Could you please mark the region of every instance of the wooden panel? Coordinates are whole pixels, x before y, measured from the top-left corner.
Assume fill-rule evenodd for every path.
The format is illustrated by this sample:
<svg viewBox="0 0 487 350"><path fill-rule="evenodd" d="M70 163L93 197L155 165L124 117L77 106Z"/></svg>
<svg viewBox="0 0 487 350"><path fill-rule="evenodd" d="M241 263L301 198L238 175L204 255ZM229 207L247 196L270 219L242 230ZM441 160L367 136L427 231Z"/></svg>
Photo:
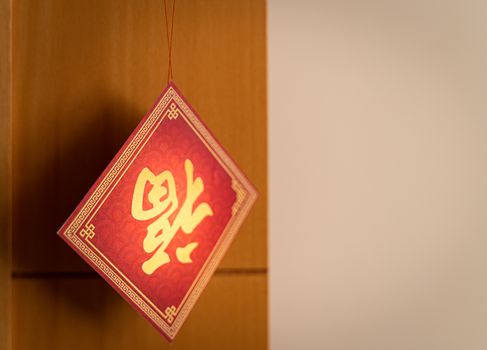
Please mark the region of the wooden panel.
<svg viewBox="0 0 487 350"><path fill-rule="evenodd" d="M265 274L247 275L237 275L217 274L209 284L172 345L168 344L159 334L101 279L23 279L14 281L15 298L14 337L14 350L96 349L197 349L256 349L267 349L267 319L265 315L267 288L267 278Z"/></svg>
<svg viewBox="0 0 487 350"><path fill-rule="evenodd" d="M10 207L11 199L10 183L11 179L10 172L11 166L10 162L11 104L11 90L10 31L10 22L11 10L10 1L6 0L0 0L0 349L10 349L10 339L11 285L10 281L11 275L10 233L11 219Z"/></svg>
<svg viewBox="0 0 487 350"><path fill-rule="evenodd" d="M166 50L162 1L96 0L71 1L57 0L15 0L13 4L13 163L14 180L13 249L15 271L83 270L88 267L54 234L156 98L166 83ZM260 197L223 262L222 267L266 268L267 264L267 221L265 35L265 0L245 1L211 0L207 1L177 0L174 33L174 68L175 82L186 95L217 137L257 187Z"/></svg>
<svg viewBox="0 0 487 350"><path fill-rule="evenodd" d="M159 0L130 1L126 0L13 0L12 52L13 58L12 100L13 242L14 291L13 296L13 333L15 349L170 348L159 334L102 280L89 274L82 278L75 272L90 269L54 234L157 97L166 83L167 54L163 21L163 2ZM260 197L221 266L226 269L213 278L171 348L234 349L267 349L267 218L265 36L265 0L231 2L223 0L204 1L177 0L173 57L175 82L258 189Z"/></svg>

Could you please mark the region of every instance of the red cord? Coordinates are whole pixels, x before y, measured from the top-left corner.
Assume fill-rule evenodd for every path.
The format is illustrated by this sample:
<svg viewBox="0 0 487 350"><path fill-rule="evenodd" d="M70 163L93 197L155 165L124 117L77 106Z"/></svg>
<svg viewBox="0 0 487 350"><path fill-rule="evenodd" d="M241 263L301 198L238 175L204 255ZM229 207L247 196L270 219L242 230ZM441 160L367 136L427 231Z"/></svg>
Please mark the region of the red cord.
<svg viewBox="0 0 487 350"><path fill-rule="evenodd" d="M174 24L175 6L176 0L173 0L172 16L171 21L171 29L169 33L169 29L167 11L166 0L164 0L164 13L165 17L166 35L168 46L168 64L167 83L168 83L173 80L172 61L172 50L173 32Z"/></svg>

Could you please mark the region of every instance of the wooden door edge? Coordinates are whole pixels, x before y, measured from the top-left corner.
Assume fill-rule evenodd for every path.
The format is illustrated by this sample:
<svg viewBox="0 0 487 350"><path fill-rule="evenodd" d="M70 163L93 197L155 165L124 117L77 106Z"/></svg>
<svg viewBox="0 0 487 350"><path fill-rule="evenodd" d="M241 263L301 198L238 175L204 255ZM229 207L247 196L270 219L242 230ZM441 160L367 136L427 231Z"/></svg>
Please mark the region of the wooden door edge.
<svg viewBox="0 0 487 350"><path fill-rule="evenodd" d="M0 349L4 349L8 350L12 348L12 309L11 250L11 241L12 211L11 200L12 196L11 155L11 135L12 115L11 111L12 105L11 101L12 95L11 83L12 85L11 33L12 27L11 23L12 19L12 0L0 0Z"/></svg>

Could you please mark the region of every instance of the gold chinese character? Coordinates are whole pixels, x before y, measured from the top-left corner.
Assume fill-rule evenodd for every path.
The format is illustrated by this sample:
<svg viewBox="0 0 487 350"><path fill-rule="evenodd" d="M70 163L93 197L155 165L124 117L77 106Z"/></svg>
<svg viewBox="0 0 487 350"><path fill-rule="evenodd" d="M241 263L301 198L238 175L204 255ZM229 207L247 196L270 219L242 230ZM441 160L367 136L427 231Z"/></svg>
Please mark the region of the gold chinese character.
<svg viewBox="0 0 487 350"><path fill-rule="evenodd" d="M186 197L183 204L179 206L173 174L167 170L156 176L147 168L142 169L138 176L133 193L131 212L134 218L141 221L145 221L158 217L155 221L148 225L147 234L143 242L143 247L145 252L154 254L142 264L142 269L145 273L150 275L157 269L170 261L170 257L165 251L179 229L189 235L200 224L205 217L214 215L211 208L207 202L200 203L193 211L194 204L205 188L201 177L194 178L194 169L192 161L186 158L184 165L186 176ZM192 263L190 256L193 250L198 246L198 242L192 242L183 247L176 248L176 257L182 263ZM145 189L147 184L153 185L146 198L152 207L145 209L144 204ZM169 218L179 209L171 224Z"/></svg>

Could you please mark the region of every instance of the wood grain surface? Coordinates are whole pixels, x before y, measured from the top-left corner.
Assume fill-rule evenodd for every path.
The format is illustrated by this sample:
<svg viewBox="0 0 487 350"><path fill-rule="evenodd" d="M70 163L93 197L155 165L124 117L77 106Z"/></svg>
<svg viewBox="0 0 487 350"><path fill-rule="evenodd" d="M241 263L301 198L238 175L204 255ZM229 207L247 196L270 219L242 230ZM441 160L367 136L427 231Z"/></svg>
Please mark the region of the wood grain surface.
<svg viewBox="0 0 487 350"><path fill-rule="evenodd" d="M55 233L156 99L166 84L167 72L167 48L164 25L163 1L95 0L12 0L12 140L6 145L12 147L12 225L13 327L14 349L85 349L166 348L165 341L88 267ZM178 336L173 348L224 349L266 349L267 344L267 154L265 0L236 1L214 0L207 1L177 0L173 44L174 81L221 143L258 189L259 198L221 264L220 268Z"/></svg>
<svg viewBox="0 0 487 350"><path fill-rule="evenodd" d="M10 349L11 339L11 281L10 277L11 271L11 192L11 105L11 42L10 38L11 26L11 4L9 0L0 0L0 349Z"/></svg>
<svg viewBox="0 0 487 350"><path fill-rule="evenodd" d="M158 96L166 83L167 51L163 21L162 1L91 0L87 1L39 0L16 0L13 4L13 87L14 261L14 271L51 270L73 270L89 268L53 234L65 220ZM177 1L174 36L174 81L218 139L256 186L260 197L222 263L223 267L267 268L266 160L265 5L263 1Z"/></svg>
<svg viewBox="0 0 487 350"><path fill-rule="evenodd" d="M134 310L100 278L72 279L14 279L14 285L16 290L14 304L17 311L14 316L14 349L30 350L73 349L228 349L236 350L266 349L266 339L267 319L265 311L267 303L267 280L265 275L231 274L216 274L208 285L174 342L170 344L141 316Z"/></svg>

